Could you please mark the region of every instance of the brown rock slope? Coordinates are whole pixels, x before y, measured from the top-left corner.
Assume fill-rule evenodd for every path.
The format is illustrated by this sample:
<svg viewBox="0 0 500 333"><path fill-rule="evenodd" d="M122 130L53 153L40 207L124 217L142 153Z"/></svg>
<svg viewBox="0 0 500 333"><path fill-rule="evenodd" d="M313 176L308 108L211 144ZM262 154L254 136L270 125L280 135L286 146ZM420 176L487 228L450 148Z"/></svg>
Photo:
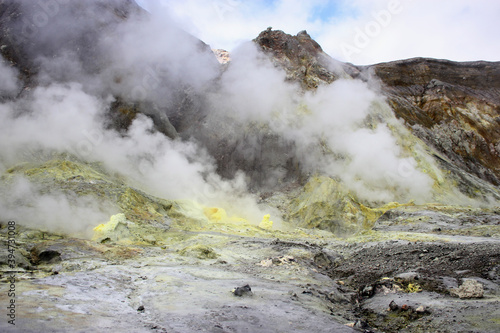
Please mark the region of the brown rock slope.
<svg viewBox="0 0 500 333"><path fill-rule="evenodd" d="M416 135L435 148L460 168L496 185L500 183L500 62L466 62L460 63L443 60L415 58L399 61L379 64L367 67L383 82L383 89L397 117L403 119Z"/></svg>

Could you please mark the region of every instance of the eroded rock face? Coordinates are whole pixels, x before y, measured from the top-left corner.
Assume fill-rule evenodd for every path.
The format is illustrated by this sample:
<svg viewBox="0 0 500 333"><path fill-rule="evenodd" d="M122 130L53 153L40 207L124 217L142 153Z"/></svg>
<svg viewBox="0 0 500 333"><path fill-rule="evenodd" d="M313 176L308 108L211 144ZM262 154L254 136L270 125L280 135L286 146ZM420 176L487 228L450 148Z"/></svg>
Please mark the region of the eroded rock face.
<svg viewBox="0 0 500 333"><path fill-rule="evenodd" d="M412 59L373 65L363 69L372 71L383 83L382 90L386 95L397 117L402 118L415 134L461 169L495 185L500 185L500 62L468 62L460 63L443 60L416 58Z"/></svg>

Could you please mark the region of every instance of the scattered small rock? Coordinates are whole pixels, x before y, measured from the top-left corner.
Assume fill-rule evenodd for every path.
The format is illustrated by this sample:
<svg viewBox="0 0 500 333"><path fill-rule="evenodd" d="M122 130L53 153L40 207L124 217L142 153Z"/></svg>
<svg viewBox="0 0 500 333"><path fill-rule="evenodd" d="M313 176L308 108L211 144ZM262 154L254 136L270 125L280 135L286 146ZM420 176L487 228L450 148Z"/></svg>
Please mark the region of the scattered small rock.
<svg viewBox="0 0 500 333"><path fill-rule="evenodd" d="M265 267L270 267L274 265L279 266L287 264L294 264L295 260L293 256L286 255L286 256L275 257L267 259L262 260L261 262L256 264L257 265Z"/></svg>
<svg viewBox="0 0 500 333"><path fill-rule="evenodd" d="M459 275L463 275L470 272L470 270L457 270L459 271L455 271L455 274Z"/></svg>
<svg viewBox="0 0 500 333"><path fill-rule="evenodd" d="M328 269L332 267L334 260L334 258L324 252L319 252L314 256L313 260L316 266L318 266L320 268Z"/></svg>
<svg viewBox="0 0 500 333"><path fill-rule="evenodd" d="M273 263L272 259L264 259L266 260L262 260L262 261L256 265L259 265L263 267L270 267L274 264Z"/></svg>
<svg viewBox="0 0 500 333"><path fill-rule="evenodd" d="M238 287L233 290L233 294L240 297L245 295L249 296L253 295L251 288L248 284L241 287Z"/></svg>
<svg viewBox="0 0 500 333"><path fill-rule="evenodd" d="M401 273L397 275L396 274L396 278L406 282L411 282L419 279L419 274L415 272L404 272L406 273Z"/></svg>
<svg viewBox="0 0 500 333"><path fill-rule="evenodd" d="M371 285L366 285L361 291L361 295L367 297L371 297L373 296L375 292L375 288Z"/></svg>
<svg viewBox="0 0 500 333"><path fill-rule="evenodd" d="M145 307L142 305L138 307L137 310L139 312L143 313L145 311Z"/></svg>
<svg viewBox="0 0 500 333"><path fill-rule="evenodd" d="M475 280L467 279L463 283L459 288L451 289L449 293L453 296L459 297L461 299L482 298L484 295L484 288L482 284Z"/></svg>
<svg viewBox="0 0 500 333"><path fill-rule="evenodd" d="M356 320L355 322L345 324L345 326L353 328L362 329L364 330L370 327L369 326L365 321L360 320Z"/></svg>
<svg viewBox="0 0 500 333"><path fill-rule="evenodd" d="M425 306L421 305L419 306L414 310L418 313L421 314L428 313L428 311Z"/></svg>
<svg viewBox="0 0 500 333"><path fill-rule="evenodd" d="M392 311L394 312L399 310L401 308L394 302L396 301L392 300L389 305L388 311Z"/></svg>
<svg viewBox="0 0 500 333"><path fill-rule="evenodd" d="M327 297L331 302L336 303L349 303L349 299L338 289L334 289L334 290L330 292L327 296Z"/></svg>
<svg viewBox="0 0 500 333"><path fill-rule="evenodd" d="M360 320L356 320L356 322L354 324L353 328L362 329L364 330L369 328L369 326L366 321Z"/></svg>

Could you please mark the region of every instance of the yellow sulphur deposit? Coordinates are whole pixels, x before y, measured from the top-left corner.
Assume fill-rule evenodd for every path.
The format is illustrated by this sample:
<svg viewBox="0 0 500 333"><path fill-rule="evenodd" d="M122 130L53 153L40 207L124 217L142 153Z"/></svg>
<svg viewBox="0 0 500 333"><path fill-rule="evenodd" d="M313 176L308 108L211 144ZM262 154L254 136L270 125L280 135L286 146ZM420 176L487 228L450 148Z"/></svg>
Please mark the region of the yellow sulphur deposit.
<svg viewBox="0 0 500 333"><path fill-rule="evenodd" d="M265 229L272 229L273 223L274 222L270 221L270 214L265 214L260 224L259 225L260 228Z"/></svg>
<svg viewBox="0 0 500 333"><path fill-rule="evenodd" d="M131 235L127 225L127 221L125 215L122 213L111 216L110 221L104 224L100 224L94 228L94 235L92 240L100 242L104 240L108 239L112 241L118 241L126 239L130 237Z"/></svg>
<svg viewBox="0 0 500 333"><path fill-rule="evenodd" d="M211 207L207 207L205 208L204 209L204 213L208 219L212 222L223 222L228 219L227 218L227 214L225 210L221 208Z"/></svg>

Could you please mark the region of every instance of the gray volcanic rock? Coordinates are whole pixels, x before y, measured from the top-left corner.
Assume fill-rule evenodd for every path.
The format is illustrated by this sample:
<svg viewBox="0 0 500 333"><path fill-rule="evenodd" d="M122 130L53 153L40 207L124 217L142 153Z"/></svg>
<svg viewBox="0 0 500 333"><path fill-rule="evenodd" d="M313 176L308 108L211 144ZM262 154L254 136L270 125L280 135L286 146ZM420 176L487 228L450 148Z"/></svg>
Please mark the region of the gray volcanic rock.
<svg viewBox="0 0 500 333"><path fill-rule="evenodd" d="M240 171L244 172L251 190L257 192L264 191L273 191L291 182L296 182L303 179L303 173L300 167L300 163L294 154L295 147L294 142L288 141L278 134L271 131L267 126L259 124L252 124L245 126L239 126L231 119L217 118L205 120L198 128L198 132L192 132L193 136L203 145L214 158L217 166L217 173L226 178L231 179Z"/></svg>

